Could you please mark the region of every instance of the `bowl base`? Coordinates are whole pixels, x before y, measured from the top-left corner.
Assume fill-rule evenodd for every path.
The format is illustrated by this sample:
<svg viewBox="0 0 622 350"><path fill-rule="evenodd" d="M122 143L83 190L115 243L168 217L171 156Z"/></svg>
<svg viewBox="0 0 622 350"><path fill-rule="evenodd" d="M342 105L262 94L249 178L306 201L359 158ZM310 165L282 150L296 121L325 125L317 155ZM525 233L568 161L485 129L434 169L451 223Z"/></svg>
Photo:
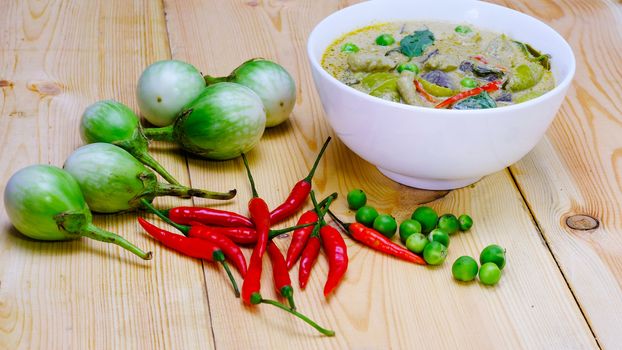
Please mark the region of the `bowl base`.
<svg viewBox="0 0 622 350"><path fill-rule="evenodd" d="M404 185L411 187L428 190L452 190L470 185L481 179L481 177L463 179L449 180L425 178L410 177L400 174L378 167L377 168L381 173L392 180Z"/></svg>

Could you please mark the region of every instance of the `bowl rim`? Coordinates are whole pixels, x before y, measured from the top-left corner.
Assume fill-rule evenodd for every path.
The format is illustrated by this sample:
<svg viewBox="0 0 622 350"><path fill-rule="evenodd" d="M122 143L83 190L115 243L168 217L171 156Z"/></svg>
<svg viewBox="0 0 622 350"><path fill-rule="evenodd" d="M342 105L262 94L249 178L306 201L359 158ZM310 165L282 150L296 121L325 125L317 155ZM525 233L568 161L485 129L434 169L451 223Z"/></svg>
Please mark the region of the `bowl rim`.
<svg viewBox="0 0 622 350"><path fill-rule="evenodd" d="M542 103L556 95L564 92L570 85L574 77L576 70L576 61L574 53L571 47L565 39L555 30L546 23L534 17L513 9L500 5L474 0L462 0L461 3L470 3L485 7L487 6L499 8L510 13L515 16L524 16L538 22L550 30L552 35L564 48L569 53L568 72L562 81L558 83L552 90L548 91L542 95L530 100L516 104L486 109L463 110L449 109L444 108L440 109L406 104L387 100L366 94L343 83L326 71L315 56L312 47L320 27L321 27L332 18L338 16L354 7L363 6L371 6L370 3L378 3L382 1L366 1L349 6L334 12L327 16L315 25L308 37L307 42L307 55L312 67L321 75L330 82L338 85L340 89L345 90L359 97L388 107L404 109L414 112L424 112L432 114L451 115L461 115L465 114L482 115L497 114L501 112L510 112L523 109ZM337 35L331 42L338 39ZM361 28L368 24L361 24Z"/></svg>

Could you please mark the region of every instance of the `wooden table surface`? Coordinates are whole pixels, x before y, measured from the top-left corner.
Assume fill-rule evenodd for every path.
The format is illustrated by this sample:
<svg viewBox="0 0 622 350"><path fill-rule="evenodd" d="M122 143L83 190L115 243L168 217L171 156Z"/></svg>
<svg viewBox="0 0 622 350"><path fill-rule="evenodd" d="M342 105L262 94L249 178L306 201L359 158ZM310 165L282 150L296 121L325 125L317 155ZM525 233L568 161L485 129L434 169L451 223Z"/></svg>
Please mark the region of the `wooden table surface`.
<svg viewBox="0 0 622 350"><path fill-rule="evenodd" d="M375 253L347 239L351 262L346 278L333 297L325 301L321 293L327 270L326 259L321 256L305 292L296 291L298 308L338 333L334 338L323 337L303 323L270 306L248 308L235 298L221 268L171 252L147 236L138 226L135 213L95 217L96 224L116 232L155 254L148 263L117 247L86 239L55 243L30 241L13 230L3 209L0 216L0 349L77 349L322 348L403 348L544 349L620 348L622 338L622 3L612 0L494 0L545 21L569 41L577 57L577 74L563 105L545 138L521 161L466 188L444 193L416 190L393 183L335 139L313 182L320 195L359 187L367 190L371 204L403 221L419 203L426 202L440 212L470 213L476 222L471 232L454 236L446 263L436 269L412 265ZM61 166L68 155L82 144L77 125L83 108L99 99L115 98L138 110L134 90L141 71L153 61L172 58L184 60L213 75L225 75L244 60L259 56L277 60L291 72L298 85L298 101L289 122L267 131L250 157L259 192L274 207L307 171L323 140L331 133L313 84L305 48L308 33L323 17L356 1L215 0L5 1L0 2L0 178L1 188L15 171L30 164L43 163ZM196 187L220 190L238 188L238 198L225 204L207 200L155 199L156 206L212 205L245 213L250 192L241 161L211 162L185 155L175 146L153 142L153 153L177 178ZM477 256L483 247L493 242L507 247L508 263L497 287L456 283L451 276L451 263L460 255ZM574 230L565 223L573 215L589 215L600 222L595 230ZM274 298L269 263L264 263L263 294ZM351 217L342 199L335 204L335 211L344 218ZM290 238L277 240L284 250Z"/></svg>

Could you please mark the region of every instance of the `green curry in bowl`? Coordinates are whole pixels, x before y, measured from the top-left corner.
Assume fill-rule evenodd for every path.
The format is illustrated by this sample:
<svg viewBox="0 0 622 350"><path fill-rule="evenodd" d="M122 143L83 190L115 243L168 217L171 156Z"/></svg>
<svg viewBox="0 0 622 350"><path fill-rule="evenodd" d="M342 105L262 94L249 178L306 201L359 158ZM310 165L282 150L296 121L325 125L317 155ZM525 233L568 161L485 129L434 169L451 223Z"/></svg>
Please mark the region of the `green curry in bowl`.
<svg viewBox="0 0 622 350"><path fill-rule="evenodd" d="M479 109L499 107L523 102L539 96L555 88L555 82L550 69L550 56L539 52L528 44L517 41L505 35L478 29L469 25L458 25L440 22L391 22L364 27L344 35L329 46L322 59L323 68L343 83L370 95L397 102L418 106L459 109Z"/></svg>

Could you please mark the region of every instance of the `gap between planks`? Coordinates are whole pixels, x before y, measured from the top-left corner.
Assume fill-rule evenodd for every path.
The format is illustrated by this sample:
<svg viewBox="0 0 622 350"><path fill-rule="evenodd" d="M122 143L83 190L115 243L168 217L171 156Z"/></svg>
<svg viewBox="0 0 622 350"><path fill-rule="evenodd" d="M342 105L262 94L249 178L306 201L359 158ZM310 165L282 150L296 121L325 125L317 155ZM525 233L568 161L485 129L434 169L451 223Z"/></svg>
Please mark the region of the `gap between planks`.
<svg viewBox="0 0 622 350"><path fill-rule="evenodd" d="M210 320L210 331L212 335L214 349L217 349L216 337L212 321L213 321L211 306L209 294L208 284L206 276L206 268L205 261L201 259L201 267L203 274L203 287L207 304L208 315ZM161 13L166 31L165 33L166 37L167 48L169 59L173 59L173 55L170 36L169 23L166 8L165 0L160 0ZM192 188L193 186L192 175L189 164L187 153L180 150L184 160L186 171L188 175L188 186ZM193 207L196 205L194 196L190 198Z"/></svg>
<svg viewBox="0 0 622 350"><path fill-rule="evenodd" d="M534 212L527 199L510 166L505 170L508 172L517 191L520 195L522 201L526 207L533 224L556 265L565 283L580 311L587 325L589 330L599 349L603 349L592 327L592 325L566 276L558 260L552 250L547 239L543 232L542 228L537 219Z"/></svg>

